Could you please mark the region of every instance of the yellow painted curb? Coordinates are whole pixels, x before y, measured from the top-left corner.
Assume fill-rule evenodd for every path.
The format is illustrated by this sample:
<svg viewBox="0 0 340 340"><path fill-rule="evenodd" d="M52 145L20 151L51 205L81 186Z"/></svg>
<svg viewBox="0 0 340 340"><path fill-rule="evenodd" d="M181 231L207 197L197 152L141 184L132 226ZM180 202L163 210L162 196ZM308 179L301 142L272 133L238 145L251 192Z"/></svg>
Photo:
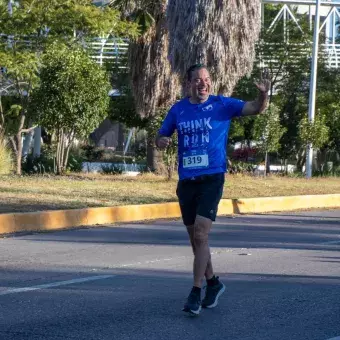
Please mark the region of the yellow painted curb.
<svg viewBox="0 0 340 340"><path fill-rule="evenodd" d="M220 202L218 210L218 215L230 215L234 214L234 207L233 200L229 199L222 199Z"/></svg>
<svg viewBox="0 0 340 340"><path fill-rule="evenodd" d="M55 230L59 229L72 227L76 226L87 225L87 216L86 212L82 209L76 209L74 210L68 210L46 211L30 213L24 213L14 214L15 224L15 228L14 232L25 231L32 231ZM0 231L1 233L1 226Z"/></svg>
<svg viewBox="0 0 340 340"><path fill-rule="evenodd" d="M94 208L84 209L87 214L87 225L106 224L118 222L130 222L137 221L158 219L169 218L176 218L180 217L180 209L177 203L165 203L163 204L154 204L140 205L120 206L114 207Z"/></svg>
<svg viewBox="0 0 340 340"><path fill-rule="evenodd" d="M313 195L299 196L277 197L258 198L244 199L237 199L233 200L234 213L238 214L255 213L259 213L279 211L288 211L305 209L320 208L331 208L340 207L340 194L333 194L331 195Z"/></svg>
<svg viewBox="0 0 340 340"><path fill-rule="evenodd" d="M28 213L0 214L0 235L5 234L18 232L41 231L64 229L73 227L109 224L121 222L130 222L148 220L161 219L176 218L180 217L180 209L178 203L166 203L162 204L135 205L111 207L67 210L47 211Z"/></svg>
<svg viewBox="0 0 340 340"><path fill-rule="evenodd" d="M0 234L11 233L15 231L16 227L15 221L14 214L0 214Z"/></svg>
<svg viewBox="0 0 340 340"><path fill-rule="evenodd" d="M166 203L162 204L135 205L98 208L94 208L26 213L0 214L0 234L5 234L19 232L53 230L84 226L90 226L123 222L176 218L181 216L178 203ZM330 195L293 196L283 197L254 198L248 199L222 199L219 206L219 215L243 214L272 212L277 211L289 211L316 208L333 208L340 207L340 194L334 194Z"/></svg>

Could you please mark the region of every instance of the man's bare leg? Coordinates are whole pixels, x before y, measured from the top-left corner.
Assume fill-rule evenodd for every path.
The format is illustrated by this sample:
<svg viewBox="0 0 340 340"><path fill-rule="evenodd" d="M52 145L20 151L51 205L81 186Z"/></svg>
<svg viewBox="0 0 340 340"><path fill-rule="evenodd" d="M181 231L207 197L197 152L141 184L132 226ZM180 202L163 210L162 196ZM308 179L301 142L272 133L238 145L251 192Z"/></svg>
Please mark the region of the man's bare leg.
<svg viewBox="0 0 340 340"><path fill-rule="evenodd" d="M202 281L205 275L212 279L213 275L213 269L212 267L210 250L208 240L208 236L212 226L212 221L209 219L197 214L194 227L193 238L195 248L194 261L194 287L202 287Z"/></svg>
<svg viewBox="0 0 340 340"><path fill-rule="evenodd" d="M195 229L195 225L189 225L191 226L187 226L187 231L189 235L190 241L194 256L196 253L196 248L194 238ZM212 263L211 256L211 254L209 258L206 268L206 269L204 274L206 279L208 280L212 278L214 276ZM210 254L210 252L208 253Z"/></svg>
<svg viewBox="0 0 340 340"><path fill-rule="evenodd" d="M212 308L217 306L219 297L225 290L224 284L219 281L219 278L214 276L208 240L208 236L212 225L212 221L202 216L198 215L196 218L195 224L187 227L195 258L194 259L194 286L188 298L188 301L183 310L187 312L190 311L194 314L199 314L201 305L204 308ZM207 287L204 299L202 300L202 304L196 300L198 294L200 300L201 287L204 276L207 278ZM195 307L198 305L199 309L191 309L191 305ZM190 301L194 297L194 302Z"/></svg>

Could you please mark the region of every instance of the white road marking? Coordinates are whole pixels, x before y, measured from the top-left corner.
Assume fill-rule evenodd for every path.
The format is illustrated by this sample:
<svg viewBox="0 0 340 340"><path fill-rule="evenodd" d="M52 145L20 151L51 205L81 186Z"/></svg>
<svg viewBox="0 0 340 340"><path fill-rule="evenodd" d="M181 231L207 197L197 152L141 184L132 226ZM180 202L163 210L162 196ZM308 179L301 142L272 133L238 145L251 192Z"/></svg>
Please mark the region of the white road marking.
<svg viewBox="0 0 340 340"><path fill-rule="evenodd" d="M322 243L320 244L324 245L339 244L340 244L340 240L336 241L330 241Z"/></svg>
<svg viewBox="0 0 340 340"><path fill-rule="evenodd" d="M167 258L151 260L150 261L138 262L123 264L122 265L110 266L110 268L119 268L132 267L136 267L142 265L154 264L155 263L163 262L181 259L184 259L188 256L178 256L180 257Z"/></svg>
<svg viewBox="0 0 340 340"><path fill-rule="evenodd" d="M327 340L340 340L340 336L338 337L337 337L329 339Z"/></svg>
<svg viewBox="0 0 340 340"><path fill-rule="evenodd" d="M55 287L68 285L93 281L102 280L114 277L116 275L101 275L99 276L93 276L76 279L45 284L35 286L18 288L9 289L2 292L0 292L0 296L11 294L20 293L50 288Z"/></svg>
<svg viewBox="0 0 340 340"><path fill-rule="evenodd" d="M184 256L180 256L168 258L161 258L152 260L137 262L122 264L114 264L109 267L105 268L106 269L122 268L131 267L137 267L142 265L146 265L153 264L161 262L167 262L175 260L185 259L189 256L185 255L182 255ZM211 254L212 256L217 255L219 255L223 253L230 253L234 251L231 249L226 249L218 248L218 250L212 251L211 250Z"/></svg>
<svg viewBox="0 0 340 340"><path fill-rule="evenodd" d="M0 292L0 296L18 293L20 293L45 289L61 286L92 281L101 280L114 277L117 275L101 275L99 276L93 276L82 278L76 279L45 284L35 286L18 288L7 289L7 290ZM110 268L118 268L137 267L141 265L151 264L176 260L180 259L184 259L188 256L180 256L176 257L156 259L142 262L126 263L128 264L116 265L110 266ZM233 252L233 250L227 249L222 249L220 250L216 250L211 252L212 255L219 255L223 253Z"/></svg>

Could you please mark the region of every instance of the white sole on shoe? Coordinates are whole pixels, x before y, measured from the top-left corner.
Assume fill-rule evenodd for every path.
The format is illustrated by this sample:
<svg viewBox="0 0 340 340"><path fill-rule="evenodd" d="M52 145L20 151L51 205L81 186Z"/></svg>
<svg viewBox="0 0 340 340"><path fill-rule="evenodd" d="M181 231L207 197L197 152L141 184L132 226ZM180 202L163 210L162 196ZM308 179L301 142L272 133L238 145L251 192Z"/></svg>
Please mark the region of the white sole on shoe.
<svg viewBox="0 0 340 340"><path fill-rule="evenodd" d="M202 309L201 305L197 311L194 311L190 309L182 309L182 311L190 315L191 316L198 316L200 313Z"/></svg>
<svg viewBox="0 0 340 340"><path fill-rule="evenodd" d="M218 293L216 297L215 302L211 305L203 307L206 308L210 308L208 309L216 307L218 304L218 300L220 296L224 293L225 289L225 286L224 283L222 288Z"/></svg>

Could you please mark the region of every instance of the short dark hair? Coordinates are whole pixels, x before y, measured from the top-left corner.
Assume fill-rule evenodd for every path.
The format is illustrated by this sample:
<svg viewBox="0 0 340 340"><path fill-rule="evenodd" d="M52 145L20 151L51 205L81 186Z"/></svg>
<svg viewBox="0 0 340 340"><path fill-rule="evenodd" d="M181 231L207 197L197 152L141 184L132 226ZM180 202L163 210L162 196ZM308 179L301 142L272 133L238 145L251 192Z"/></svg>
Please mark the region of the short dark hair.
<svg viewBox="0 0 340 340"><path fill-rule="evenodd" d="M201 64L197 63L199 64L195 64L191 66L190 66L186 73L186 77L188 81L191 81L192 79L192 73L197 70L203 69L207 69L207 67L203 64Z"/></svg>

